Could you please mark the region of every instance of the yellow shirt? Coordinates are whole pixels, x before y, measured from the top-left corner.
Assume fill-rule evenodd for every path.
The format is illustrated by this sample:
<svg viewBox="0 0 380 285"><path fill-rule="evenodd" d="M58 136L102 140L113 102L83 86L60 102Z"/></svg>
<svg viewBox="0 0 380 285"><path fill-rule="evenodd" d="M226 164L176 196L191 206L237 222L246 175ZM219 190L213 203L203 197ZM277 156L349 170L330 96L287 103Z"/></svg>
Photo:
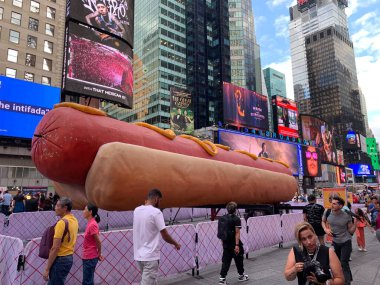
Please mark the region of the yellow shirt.
<svg viewBox="0 0 380 285"><path fill-rule="evenodd" d="M70 234L70 243L68 240L68 234L66 234L62 242L57 255L60 256L64 256L71 255L74 253L74 249L77 237L78 231L79 225L78 227L78 222L74 215L70 214L67 214L62 218L67 220L68 222L68 226ZM61 220L56 223L55 229L54 238L57 238L62 239L65 227L65 222Z"/></svg>

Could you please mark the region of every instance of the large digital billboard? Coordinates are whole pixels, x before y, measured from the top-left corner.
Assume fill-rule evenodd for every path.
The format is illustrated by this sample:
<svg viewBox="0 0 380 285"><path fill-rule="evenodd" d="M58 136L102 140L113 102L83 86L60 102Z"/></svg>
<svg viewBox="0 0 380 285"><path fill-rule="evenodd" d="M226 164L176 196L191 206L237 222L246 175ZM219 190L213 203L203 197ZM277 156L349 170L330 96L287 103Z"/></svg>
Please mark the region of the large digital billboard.
<svg viewBox="0 0 380 285"><path fill-rule="evenodd" d="M315 147L311 146L303 146L302 149L302 160L303 170L304 176L315 177L319 177L322 175L321 164L319 149Z"/></svg>
<svg viewBox="0 0 380 285"><path fill-rule="evenodd" d="M344 141L343 145L345 150L356 150L360 149L360 138L359 134L353 131L348 131L345 135Z"/></svg>
<svg viewBox="0 0 380 285"><path fill-rule="evenodd" d="M367 175L371 175L373 174L372 171L371 166L367 164L349 164L348 167L352 169L354 174L354 175L359 176Z"/></svg>
<svg viewBox="0 0 380 285"><path fill-rule="evenodd" d="M316 0L297 0L297 6L299 11L302 12L303 12L312 7L316 5Z"/></svg>
<svg viewBox="0 0 380 285"><path fill-rule="evenodd" d="M238 127L257 128L255 129L267 130L269 129L268 114L268 104L267 97L258 93L237 86L230 83L223 82L223 94L224 122Z"/></svg>
<svg viewBox="0 0 380 285"><path fill-rule="evenodd" d="M131 47L133 47L134 21L134 0L72 0L67 2L67 16L85 24L95 27L98 30L94 32L99 39L103 41L111 40L110 34L121 38L128 42Z"/></svg>
<svg viewBox="0 0 380 285"><path fill-rule="evenodd" d="M60 101L60 89L58 88L48 86L2 76L0 76L0 136L22 138L31 139L33 136L35 128L43 116L52 109L54 105Z"/></svg>
<svg viewBox="0 0 380 285"><path fill-rule="evenodd" d="M127 44L120 40L115 38L106 42L101 41L93 34L94 30L91 28L73 22L69 23L68 38L65 70L66 74L64 85L64 93L70 95L88 96L102 99L108 101L117 103L125 107L131 108L133 103L133 85L132 50Z"/></svg>
<svg viewBox="0 0 380 285"><path fill-rule="evenodd" d="M272 96L272 101L273 119L275 130L278 134L291 137L299 138L298 115L298 109L295 101L279 96Z"/></svg>
<svg viewBox="0 0 380 285"><path fill-rule="evenodd" d="M293 175L298 175L299 171L298 150L298 145L296 144L289 143L266 139L241 134L233 132L219 130L219 143L230 147L234 150L243 150L261 157L269 158L287 163L292 171Z"/></svg>
<svg viewBox="0 0 380 285"><path fill-rule="evenodd" d="M176 87L172 87L170 90L171 96L170 101L171 99L170 107L171 129L176 133L184 133L189 134L194 132L194 117L192 101L191 93L190 93L185 90Z"/></svg>
<svg viewBox="0 0 380 285"><path fill-rule="evenodd" d="M330 126L327 122L315 117L307 115L301 115L300 120L302 128L302 136L303 140L312 141L316 147L320 150L321 158L321 163L330 163L337 164L337 155L334 137L335 133L334 128Z"/></svg>

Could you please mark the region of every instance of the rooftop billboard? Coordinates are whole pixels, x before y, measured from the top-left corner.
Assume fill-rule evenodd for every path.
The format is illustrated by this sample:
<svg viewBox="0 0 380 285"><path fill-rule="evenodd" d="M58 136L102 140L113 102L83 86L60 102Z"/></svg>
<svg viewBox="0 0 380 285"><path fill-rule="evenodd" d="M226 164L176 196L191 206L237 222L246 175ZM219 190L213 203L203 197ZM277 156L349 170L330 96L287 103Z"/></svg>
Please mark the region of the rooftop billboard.
<svg viewBox="0 0 380 285"><path fill-rule="evenodd" d="M264 130L269 130L268 111L268 102L266 96L237 86L230 83L223 82L223 96L224 122L239 127L254 128Z"/></svg>
<svg viewBox="0 0 380 285"><path fill-rule="evenodd" d="M45 114L51 110L55 104L60 101L60 89L58 88L7 77L3 76L0 76L0 136L20 138L31 139L33 136L35 128Z"/></svg>

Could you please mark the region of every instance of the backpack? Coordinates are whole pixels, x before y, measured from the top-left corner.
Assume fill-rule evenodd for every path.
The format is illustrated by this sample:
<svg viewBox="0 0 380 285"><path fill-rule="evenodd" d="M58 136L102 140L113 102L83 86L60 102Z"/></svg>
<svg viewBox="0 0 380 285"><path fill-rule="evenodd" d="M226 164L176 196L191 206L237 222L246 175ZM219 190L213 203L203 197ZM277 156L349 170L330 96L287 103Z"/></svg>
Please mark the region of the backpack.
<svg viewBox="0 0 380 285"><path fill-rule="evenodd" d="M233 215L225 214L227 215L222 216L218 221L218 228L217 237L223 241L227 241L234 240L235 234L235 229L233 219Z"/></svg>
<svg viewBox="0 0 380 285"><path fill-rule="evenodd" d="M48 227L45 231L42 237L39 247L39 252L38 256L44 259L48 259L50 250L53 244L55 229L56 223L55 225ZM64 221L65 225L64 233L63 234L61 242L62 240L62 243L64 238L68 233L68 241L70 241L70 234L68 226L68 221L65 219L61 219Z"/></svg>

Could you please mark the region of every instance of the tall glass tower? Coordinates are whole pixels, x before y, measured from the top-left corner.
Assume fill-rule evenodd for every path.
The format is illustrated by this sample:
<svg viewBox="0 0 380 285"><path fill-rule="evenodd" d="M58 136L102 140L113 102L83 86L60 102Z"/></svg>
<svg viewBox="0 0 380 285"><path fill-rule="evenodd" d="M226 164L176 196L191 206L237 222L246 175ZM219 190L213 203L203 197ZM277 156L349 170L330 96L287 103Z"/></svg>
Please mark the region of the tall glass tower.
<svg viewBox="0 0 380 285"><path fill-rule="evenodd" d="M254 24L254 18L251 0L229 0L229 29L231 53L231 83L250 90L262 93L261 63L260 52L260 47L257 43L256 40Z"/></svg>
<svg viewBox="0 0 380 285"><path fill-rule="evenodd" d="M266 86L269 97L277 95L280 96L287 97L286 90L286 86L285 75L282 73L274 69L268 67L268 68L264 69L263 72Z"/></svg>
<svg viewBox="0 0 380 285"><path fill-rule="evenodd" d="M111 104L107 104L103 107L108 114L117 118L117 119L129 122L142 121L156 125L162 128L170 128L170 88L174 86L179 87L186 87L186 31L185 8L185 0L181 1L175 0L162 0L156 1L140 0L135 2L134 59L133 58L134 80L134 101L132 110L123 109Z"/></svg>

